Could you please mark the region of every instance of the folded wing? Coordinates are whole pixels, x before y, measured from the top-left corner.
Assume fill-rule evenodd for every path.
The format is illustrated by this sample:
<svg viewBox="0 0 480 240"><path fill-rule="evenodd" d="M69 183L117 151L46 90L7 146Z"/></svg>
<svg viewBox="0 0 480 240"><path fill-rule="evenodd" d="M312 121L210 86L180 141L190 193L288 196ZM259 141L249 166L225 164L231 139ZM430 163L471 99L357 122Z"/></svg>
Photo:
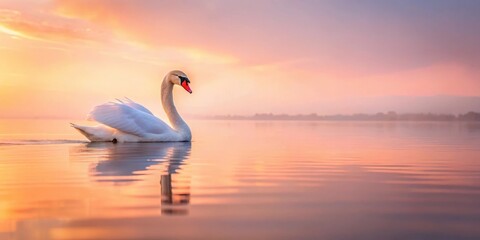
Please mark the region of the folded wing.
<svg viewBox="0 0 480 240"><path fill-rule="evenodd" d="M150 134L161 134L169 131L173 131L171 127L161 120L153 115L149 110L138 104L140 106L145 110L140 110L122 102L118 103L111 102L113 103L108 103L97 106L90 112L89 119L94 120L117 130L130 134L142 137L145 137Z"/></svg>
<svg viewBox="0 0 480 240"><path fill-rule="evenodd" d="M130 99L126 97L125 98L124 100L117 99L118 102L122 104L126 105L140 111L153 115L153 113L149 110L140 104L137 103Z"/></svg>

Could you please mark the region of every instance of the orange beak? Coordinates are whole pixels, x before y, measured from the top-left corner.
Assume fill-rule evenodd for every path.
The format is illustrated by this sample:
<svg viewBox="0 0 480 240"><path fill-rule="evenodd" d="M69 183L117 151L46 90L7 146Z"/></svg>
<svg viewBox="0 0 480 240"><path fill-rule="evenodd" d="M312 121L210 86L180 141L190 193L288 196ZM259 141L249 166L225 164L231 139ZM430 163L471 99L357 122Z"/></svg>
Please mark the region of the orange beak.
<svg viewBox="0 0 480 240"><path fill-rule="evenodd" d="M181 85L185 90L191 94L192 92L192 91L189 86L187 81L183 81L181 84Z"/></svg>

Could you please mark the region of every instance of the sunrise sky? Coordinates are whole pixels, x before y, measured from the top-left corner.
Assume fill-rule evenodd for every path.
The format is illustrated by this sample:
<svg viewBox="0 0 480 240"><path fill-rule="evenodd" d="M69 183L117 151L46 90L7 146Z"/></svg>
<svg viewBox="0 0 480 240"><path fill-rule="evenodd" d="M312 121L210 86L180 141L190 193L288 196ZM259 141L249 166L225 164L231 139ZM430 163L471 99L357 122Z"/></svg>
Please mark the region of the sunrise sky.
<svg viewBox="0 0 480 240"><path fill-rule="evenodd" d="M386 111L417 111L417 106L432 96L449 96L440 108L432 106L431 112L449 112L475 110L476 104L459 109L457 105L476 99L480 91L480 1L445 0L347 1L298 1L266 0L246 1L210 0L206 1L110 0L0 0L0 117L18 118L41 117L83 118L93 106L120 97L127 96L143 104L161 116L160 85L164 74L173 69L184 70L192 81L192 96L179 87L175 91L175 100L182 115L245 114L264 112L297 114L314 112L324 114ZM447 104L458 100L458 104Z"/></svg>

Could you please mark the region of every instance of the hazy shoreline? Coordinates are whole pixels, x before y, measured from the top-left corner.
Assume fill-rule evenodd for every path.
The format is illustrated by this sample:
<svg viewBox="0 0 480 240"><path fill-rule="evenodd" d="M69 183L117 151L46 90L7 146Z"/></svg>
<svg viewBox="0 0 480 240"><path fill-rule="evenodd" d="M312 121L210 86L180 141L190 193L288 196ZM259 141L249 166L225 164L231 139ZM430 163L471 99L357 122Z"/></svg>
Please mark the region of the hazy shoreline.
<svg viewBox="0 0 480 240"><path fill-rule="evenodd" d="M351 115L344 114L328 115L306 114L291 115L287 114L282 114L260 113L248 116L240 115L225 115L203 116L195 116L196 119L213 120L278 120L323 121L427 121L450 122L480 122L480 113L476 112L470 112L456 115L454 114L443 114L421 113L414 113L398 114L394 112L389 112L385 113L381 112L376 114L349 114Z"/></svg>

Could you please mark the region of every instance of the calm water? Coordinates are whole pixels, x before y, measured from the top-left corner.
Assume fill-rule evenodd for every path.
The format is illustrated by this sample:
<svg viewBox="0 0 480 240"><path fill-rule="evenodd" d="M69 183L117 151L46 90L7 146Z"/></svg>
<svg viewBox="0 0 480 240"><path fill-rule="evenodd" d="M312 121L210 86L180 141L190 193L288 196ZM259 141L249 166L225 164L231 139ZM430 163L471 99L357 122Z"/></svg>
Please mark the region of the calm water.
<svg viewBox="0 0 480 240"><path fill-rule="evenodd" d="M89 144L64 121L28 120L0 120L0 239L480 239L480 124L440 123L322 122L189 121L194 137L193 143Z"/></svg>

